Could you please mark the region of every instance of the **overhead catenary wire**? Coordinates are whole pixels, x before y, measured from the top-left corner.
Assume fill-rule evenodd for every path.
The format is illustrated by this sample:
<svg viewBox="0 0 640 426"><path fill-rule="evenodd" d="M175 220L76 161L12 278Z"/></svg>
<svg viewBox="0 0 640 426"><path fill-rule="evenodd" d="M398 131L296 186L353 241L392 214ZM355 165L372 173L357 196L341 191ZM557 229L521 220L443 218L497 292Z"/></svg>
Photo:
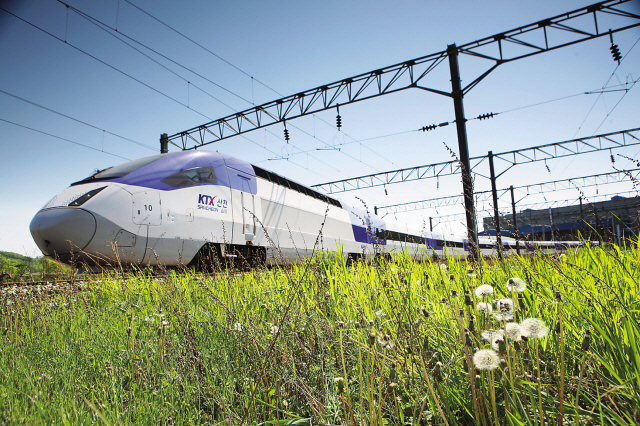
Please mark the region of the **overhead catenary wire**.
<svg viewBox="0 0 640 426"><path fill-rule="evenodd" d="M251 78L253 92L253 81L257 82L280 96L284 96L282 94L235 65L210 50L197 42L141 8L127 0L124 0L129 4L140 11L174 32L203 49L217 58L245 75ZM255 105L253 101L249 101L242 97L215 83L203 76L189 69L135 40L123 34L124 36L177 65L186 69L191 72L225 90L243 100L253 105ZM117 31L117 30L78 10L72 7L75 12L83 15L88 19L94 20L104 26ZM387 158L369 148L368 149L384 159L387 160ZM296 126L292 125L291 126L307 134L310 134ZM328 145L330 145L314 136L312 137ZM356 158L344 153L342 153L353 159ZM327 122L319 117L318 118L325 123ZM123 33L118 30L119 35ZM67 4L59 0L60 3ZM367 164L361 161L363 164ZM214 97L214 99L219 100Z"/></svg>
<svg viewBox="0 0 640 426"><path fill-rule="evenodd" d="M86 55L108 67L144 86L161 95L185 107L207 119L212 120L211 118L200 112L192 108L188 108L188 106L182 102L159 90L149 85L127 73L83 50L72 44L65 41L51 33L36 25L18 16L2 7L0 9L14 17L46 34L55 39Z"/></svg>
<svg viewBox="0 0 640 426"><path fill-rule="evenodd" d="M640 38L638 38L616 66L611 74L608 78L606 82L604 83L603 88L604 89L615 75L618 69L624 61L640 40ZM585 116L585 117L574 134L574 137L581 131L582 127L586 121L600 99L603 94L600 94L591 107ZM602 125L601 124L598 128Z"/></svg>
<svg viewBox="0 0 640 426"><path fill-rule="evenodd" d="M128 0L123 0L132 6L143 13L174 32L191 42L217 58L228 65L257 82L266 88L272 91L280 96L283 96L274 89L269 86L261 81L257 79L248 73L212 51L164 22L138 6L132 3ZM252 104L254 102L249 102Z"/></svg>
<svg viewBox="0 0 640 426"><path fill-rule="evenodd" d="M2 7L0 9L12 16L40 31L61 42L86 55L108 67L144 86L184 107L212 121L212 119L204 114L192 108L190 108L182 102L145 83L138 79L113 66L89 53L67 42L36 25L18 16ZM246 137L244 139L248 140L260 147L270 152L275 155L278 155L273 151L268 149ZM292 161L291 163L307 170L310 170Z"/></svg>
<svg viewBox="0 0 640 426"><path fill-rule="evenodd" d="M120 38L122 36L178 66L198 76L242 100L254 106L254 103L198 73L188 68L142 43L125 34L113 27L67 4L60 0L57 1L69 8L86 20L104 31L136 51L154 62L184 81L188 83L189 87L193 85L194 87L230 109L235 110L234 108L224 102L188 80ZM253 91L253 79L281 96L281 94L233 64L227 61L219 56L167 24L138 7L128 2L130 4L166 27L177 33L239 71L248 76L252 79L252 89ZM365 165L372 168L372 166L348 154L343 152L344 155ZM387 158L367 147L365 147L379 157L389 161ZM333 166L317 158L312 156L312 158L336 170ZM291 126L310 136L310 134L297 126L291 124ZM311 137L329 146L329 144L314 136ZM307 153L312 151L303 151L298 153ZM326 123L326 121L318 117L322 121Z"/></svg>
<svg viewBox="0 0 640 426"><path fill-rule="evenodd" d="M167 56L136 40L115 28L110 26L94 17L83 12L78 9L68 5L60 0L58 1L72 10L81 17L122 42L144 56L153 61L181 79L188 82L196 88L200 90L225 106L233 110L234 108L195 85L188 80L154 59L122 40L117 36L121 36L131 41L161 57L185 70L201 78L232 95L248 103L252 104L252 102L232 91L183 65Z"/></svg>
<svg viewBox="0 0 640 426"><path fill-rule="evenodd" d="M91 124L70 116L59 112L34 102L15 95L0 89L0 93L2 93L6 95L22 101L37 107L66 118L77 122L95 129L100 130L111 135L122 139L143 147L151 150L156 151L156 149L154 148L139 142L117 134L101 128Z"/></svg>
<svg viewBox="0 0 640 426"><path fill-rule="evenodd" d="M114 33L115 29L75 8L68 6L80 16L118 40L163 68L184 81L188 83L188 87L192 86L219 102L233 111L235 109L191 82L187 79L167 67L135 47L120 38ZM177 62L122 33L118 31L117 35L121 35L158 55L208 81L236 96L247 103L251 103L250 101L234 93L201 75L190 70ZM316 160L335 170L338 170L328 163L311 156ZM292 145L294 148L299 149L288 141L287 144ZM291 126L307 133L296 126ZM58 0L61 4L66 5L63 1ZM187 103L186 107L192 109ZM244 139L250 140L248 137Z"/></svg>
<svg viewBox="0 0 640 426"><path fill-rule="evenodd" d="M20 127L36 132L58 139L77 145L106 154L123 159L128 161L131 159L115 154L93 147L55 135L23 125L4 119L0 118L0 122L1 121Z"/></svg>

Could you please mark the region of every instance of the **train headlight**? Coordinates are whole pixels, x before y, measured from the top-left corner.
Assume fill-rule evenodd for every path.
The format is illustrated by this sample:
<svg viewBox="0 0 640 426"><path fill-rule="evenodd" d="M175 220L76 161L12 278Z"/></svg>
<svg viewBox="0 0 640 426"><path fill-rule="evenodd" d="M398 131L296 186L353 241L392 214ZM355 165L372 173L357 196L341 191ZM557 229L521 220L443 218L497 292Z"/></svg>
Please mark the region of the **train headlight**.
<svg viewBox="0 0 640 426"><path fill-rule="evenodd" d="M76 207L80 206L106 188L106 186L100 188L98 188L88 192L82 195L74 200L67 205L71 207Z"/></svg>

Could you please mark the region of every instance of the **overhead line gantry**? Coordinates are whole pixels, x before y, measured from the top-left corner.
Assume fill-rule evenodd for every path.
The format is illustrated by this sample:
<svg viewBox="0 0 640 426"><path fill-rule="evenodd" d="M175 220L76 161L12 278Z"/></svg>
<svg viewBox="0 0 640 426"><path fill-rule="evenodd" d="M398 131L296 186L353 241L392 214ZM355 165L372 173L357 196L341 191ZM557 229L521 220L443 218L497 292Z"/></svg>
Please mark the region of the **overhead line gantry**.
<svg viewBox="0 0 640 426"><path fill-rule="evenodd" d="M455 119L458 136L459 157L462 171L468 233L472 249L471 257L477 257L477 229L472 194L472 186L463 103L463 97L499 65L629 29L640 25L640 16L618 7L631 0L608 0L459 46L452 44L445 50L341 80L256 106L169 136L165 133L161 137L161 152L168 152L169 142L184 150L193 149L271 125L336 107L412 88L420 89L452 98L454 102ZM494 64L463 88L461 84L458 62L458 55L466 55L488 60ZM427 75L445 60L449 60L452 87L451 92L435 89L423 83ZM604 16L621 18L622 22L607 25L606 31L599 23ZM592 17L593 23L584 29L583 24L585 17ZM518 47L518 53L509 53L505 48L510 45ZM537 36L540 41L534 42L529 40Z"/></svg>

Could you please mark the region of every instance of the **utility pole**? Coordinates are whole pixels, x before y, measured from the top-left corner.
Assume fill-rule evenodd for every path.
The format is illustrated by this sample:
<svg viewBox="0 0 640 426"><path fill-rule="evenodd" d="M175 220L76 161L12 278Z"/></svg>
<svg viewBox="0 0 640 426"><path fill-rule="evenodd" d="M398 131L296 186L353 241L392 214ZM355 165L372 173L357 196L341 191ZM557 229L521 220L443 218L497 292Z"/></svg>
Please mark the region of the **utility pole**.
<svg viewBox="0 0 640 426"><path fill-rule="evenodd" d="M497 247L498 255L499 259L502 259L502 245L500 225L500 221L498 205L498 201L496 185L496 178L494 168L493 155L492 151L488 151L488 158L490 170L490 177L494 209L494 217L496 233Z"/></svg>
<svg viewBox="0 0 640 426"><path fill-rule="evenodd" d="M516 210L514 194L514 188L512 184L510 187L511 198L512 208L512 217L514 228L514 233L516 241L516 251L519 256L520 254L519 237L519 233L517 225L517 221Z"/></svg>
<svg viewBox="0 0 640 426"><path fill-rule="evenodd" d="M433 232L433 230L432 217L429 217L430 231L431 232Z"/></svg>
<svg viewBox="0 0 640 426"><path fill-rule="evenodd" d="M458 50L456 45L452 44L447 46L447 55L449 60L451 79L452 91L451 95L454 102L455 119L458 139L458 145L461 165L464 200L469 243L470 243L470 256L473 261L479 259L477 230L475 208L473 198L473 191L466 128L466 121L464 114L463 98L464 94L461 84L458 61Z"/></svg>

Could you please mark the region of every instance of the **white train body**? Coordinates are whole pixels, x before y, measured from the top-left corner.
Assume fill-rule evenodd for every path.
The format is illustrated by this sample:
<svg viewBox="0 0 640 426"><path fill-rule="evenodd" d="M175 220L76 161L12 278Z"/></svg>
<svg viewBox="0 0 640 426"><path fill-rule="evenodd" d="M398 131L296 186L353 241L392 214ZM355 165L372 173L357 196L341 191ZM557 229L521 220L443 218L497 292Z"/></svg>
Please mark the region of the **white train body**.
<svg viewBox="0 0 640 426"><path fill-rule="evenodd" d="M470 247L464 239L427 232L418 227L388 222L270 172L235 158L215 152L203 151L186 151L143 158L105 170L72 185L58 194L37 213L30 224L32 236L44 255L67 263L176 266L194 264L199 256L214 254L218 260L235 256L274 263L292 262L319 251L340 251L354 258L367 258L405 248L413 254L466 256ZM495 254L495 241L485 239L479 242L482 254ZM555 250L560 247L550 242L546 249ZM503 243L507 249L516 245L512 242Z"/></svg>

